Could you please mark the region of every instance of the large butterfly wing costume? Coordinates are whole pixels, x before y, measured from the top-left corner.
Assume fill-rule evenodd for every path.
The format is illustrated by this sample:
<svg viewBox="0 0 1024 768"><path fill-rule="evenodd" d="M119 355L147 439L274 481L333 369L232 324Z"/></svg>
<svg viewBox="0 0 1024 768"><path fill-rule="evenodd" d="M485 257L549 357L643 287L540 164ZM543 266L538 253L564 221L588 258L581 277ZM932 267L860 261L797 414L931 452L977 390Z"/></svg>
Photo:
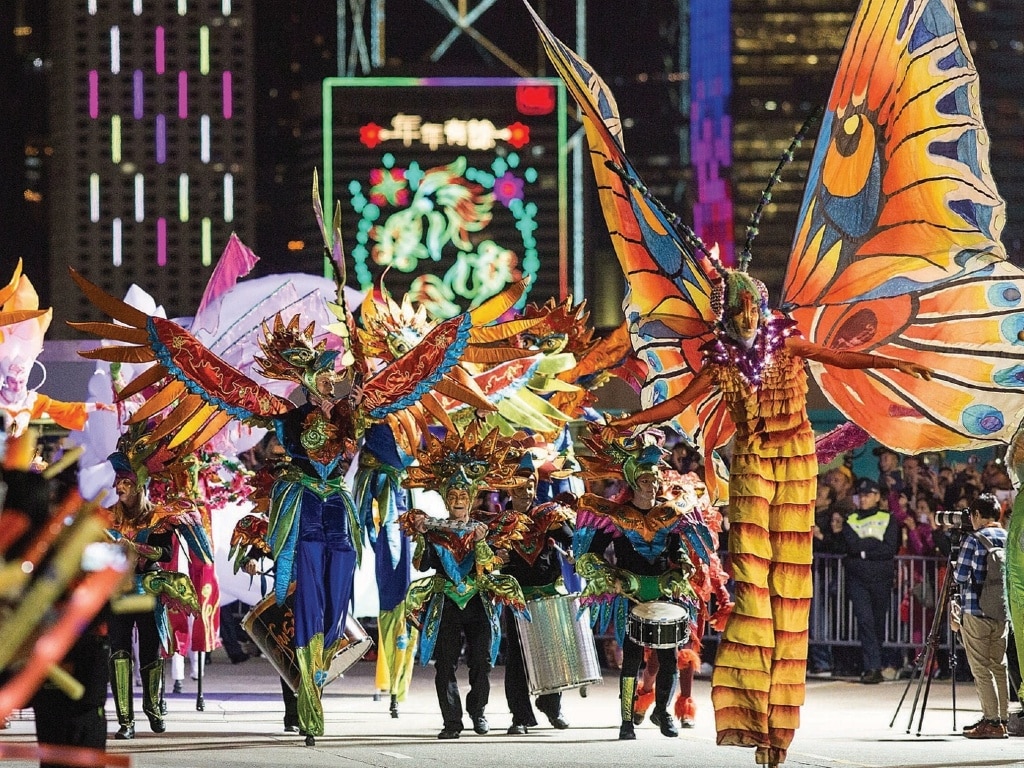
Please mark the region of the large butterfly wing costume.
<svg viewBox="0 0 1024 768"><path fill-rule="evenodd" d="M876 353L926 365L936 373L929 382L892 370L842 370L811 363L811 370L823 392L841 412L882 443L906 453L949 448L967 449L1008 442L1024 415L1024 342L1018 336L1023 328L1024 273L1008 262L998 239L1005 214L988 167L988 139L978 107L978 81L953 0L864 0L855 15L817 142L785 282L781 308L796 320L810 341L832 349ZM549 56L582 109L605 216L629 287L624 307L636 353L649 367L642 400L645 407L671 397L690 380L715 321L709 298L714 277L693 254L696 249L673 229L670 219L641 195L642 183L622 150L614 99L595 72L533 17ZM705 453L728 440L732 429L717 399L708 399L675 420ZM605 164L610 159L631 181L628 189Z"/></svg>
<svg viewBox="0 0 1024 768"><path fill-rule="evenodd" d="M547 54L581 109L601 202L615 251L628 283L623 305L628 330L637 357L647 365L647 376L641 395L644 406L668 399L686 387L702 364L701 346L710 340L716 318L711 306L711 294L716 278L713 271L695 254L694 246L678 233L667 215L607 165L611 163L642 189L641 178L624 152L618 107L610 90L592 67L556 38L527 4ZM734 429L716 392L675 418L673 425L695 442L706 458L730 440ZM712 491L725 496L724 484Z"/></svg>
<svg viewBox="0 0 1024 768"><path fill-rule="evenodd" d="M836 407L882 443L906 453L948 448L967 449L1008 442L1024 416L1023 272L1008 262L999 240L1005 213L989 168L988 138L978 103L978 79L953 0L864 0L853 21L816 145L785 282L782 308L795 318L810 340L834 349L870 352L920 363L936 371L930 382L890 370L841 370L810 363L817 382Z"/></svg>

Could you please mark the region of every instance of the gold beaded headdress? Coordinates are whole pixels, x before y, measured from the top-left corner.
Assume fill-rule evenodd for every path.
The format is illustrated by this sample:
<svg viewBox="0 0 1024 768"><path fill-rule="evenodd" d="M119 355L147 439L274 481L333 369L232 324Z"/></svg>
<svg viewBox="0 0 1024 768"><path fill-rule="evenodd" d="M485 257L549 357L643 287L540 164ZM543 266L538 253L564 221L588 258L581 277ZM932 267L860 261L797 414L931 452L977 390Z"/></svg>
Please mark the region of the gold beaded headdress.
<svg viewBox="0 0 1024 768"><path fill-rule="evenodd" d="M517 485L518 462L508 460L509 453L517 444L510 438L501 436L496 428L483 436L478 422L472 422L461 434L454 430L448 432L443 439L427 434L424 448L417 453L418 463L408 469L403 485L407 488L425 488L437 491L443 496L454 487L468 490L472 499L479 490L509 488Z"/></svg>
<svg viewBox="0 0 1024 768"><path fill-rule="evenodd" d="M296 314L286 325L278 313L271 329L264 320L263 335L259 340L260 348L266 357L254 357L263 375L270 379L285 380L296 382L312 392L316 392L316 379L326 373L335 378L339 377L334 368L334 363L340 352L328 349L324 340L314 343L315 326L311 323L304 328L300 328L300 318Z"/></svg>

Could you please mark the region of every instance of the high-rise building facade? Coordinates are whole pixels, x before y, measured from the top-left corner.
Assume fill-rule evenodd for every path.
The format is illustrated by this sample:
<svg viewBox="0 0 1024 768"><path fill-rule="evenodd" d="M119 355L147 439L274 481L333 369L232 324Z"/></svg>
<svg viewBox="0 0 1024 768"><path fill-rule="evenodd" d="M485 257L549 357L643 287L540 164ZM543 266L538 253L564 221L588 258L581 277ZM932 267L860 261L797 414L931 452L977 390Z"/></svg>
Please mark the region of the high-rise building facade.
<svg viewBox="0 0 1024 768"><path fill-rule="evenodd" d="M172 316L191 314L197 308L211 270L232 231L250 242L254 228L253 109L252 69L255 57L251 0L51 0L51 37L54 46L51 109L54 179L51 198L51 285L57 319L80 319L97 316L67 276L70 265L112 294L121 296L133 282L149 292ZM62 323L54 323L53 334L60 334Z"/></svg>

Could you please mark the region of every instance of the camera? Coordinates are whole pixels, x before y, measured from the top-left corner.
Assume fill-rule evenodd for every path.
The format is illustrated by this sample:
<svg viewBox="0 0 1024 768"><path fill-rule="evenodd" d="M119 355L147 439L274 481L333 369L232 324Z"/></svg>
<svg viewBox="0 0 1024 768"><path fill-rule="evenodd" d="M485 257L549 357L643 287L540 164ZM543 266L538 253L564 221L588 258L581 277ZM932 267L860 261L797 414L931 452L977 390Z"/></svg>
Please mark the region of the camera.
<svg viewBox="0 0 1024 768"><path fill-rule="evenodd" d="M954 511L946 510L940 510L936 511L935 515L936 525L945 526L969 531L973 529L970 519L970 513L968 509L963 509Z"/></svg>

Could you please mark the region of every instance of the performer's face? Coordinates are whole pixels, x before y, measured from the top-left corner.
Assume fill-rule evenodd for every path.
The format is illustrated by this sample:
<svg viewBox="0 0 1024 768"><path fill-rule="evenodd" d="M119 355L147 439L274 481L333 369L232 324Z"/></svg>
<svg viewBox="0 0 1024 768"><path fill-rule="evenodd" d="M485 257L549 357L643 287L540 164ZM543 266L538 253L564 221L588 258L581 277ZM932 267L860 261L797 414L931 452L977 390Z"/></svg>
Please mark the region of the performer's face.
<svg viewBox="0 0 1024 768"><path fill-rule="evenodd" d="M536 480L535 476L531 475L523 478L524 482L509 491L509 495L515 509L520 512L524 512L528 510L534 501L536 494Z"/></svg>
<svg viewBox="0 0 1024 768"><path fill-rule="evenodd" d="M462 520L468 520L470 513L470 503L471 501L469 491L463 488L452 488L447 491L445 498L449 513L452 518Z"/></svg>
<svg viewBox="0 0 1024 768"><path fill-rule="evenodd" d="M648 472L637 477L634 492L634 502L653 502L660 491L661 485L660 476L654 473Z"/></svg>
<svg viewBox="0 0 1024 768"><path fill-rule="evenodd" d="M19 402L24 396L27 389L28 371L21 363L15 362L9 366L0 384L0 398L9 403Z"/></svg>
<svg viewBox="0 0 1024 768"><path fill-rule="evenodd" d="M114 488L120 502L124 507L131 508L135 506L139 497L139 491L136 477L128 474L118 473L115 478Z"/></svg>
<svg viewBox="0 0 1024 768"><path fill-rule="evenodd" d="M756 297L744 291L739 297L738 305L729 307L729 314L726 321L726 331L731 338L748 346L753 342L761 322L760 308Z"/></svg>

